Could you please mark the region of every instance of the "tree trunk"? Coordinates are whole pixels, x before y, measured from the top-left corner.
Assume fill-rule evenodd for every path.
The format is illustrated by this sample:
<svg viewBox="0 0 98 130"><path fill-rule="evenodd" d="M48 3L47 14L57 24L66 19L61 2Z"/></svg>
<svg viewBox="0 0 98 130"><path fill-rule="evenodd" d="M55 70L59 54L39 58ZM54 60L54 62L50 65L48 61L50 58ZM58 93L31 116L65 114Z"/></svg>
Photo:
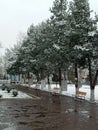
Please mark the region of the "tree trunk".
<svg viewBox="0 0 98 130"><path fill-rule="evenodd" d="M93 89L95 89L95 87L97 80L98 73L98 69L97 68L96 72L93 83Z"/></svg>
<svg viewBox="0 0 98 130"><path fill-rule="evenodd" d="M78 81L78 74L77 63L75 63L75 82L76 94L77 92L78 90L79 92Z"/></svg>
<svg viewBox="0 0 98 130"><path fill-rule="evenodd" d="M26 84L26 80L25 73L23 76L24 84Z"/></svg>
<svg viewBox="0 0 98 130"><path fill-rule="evenodd" d="M39 81L39 74L37 74L37 84Z"/></svg>
<svg viewBox="0 0 98 130"><path fill-rule="evenodd" d="M48 84L48 90L51 91L51 85L50 84L49 73L47 78Z"/></svg>
<svg viewBox="0 0 98 130"><path fill-rule="evenodd" d="M66 77L66 73L67 72L63 71L61 83L61 91L67 91L67 79L66 81L67 77L66 79L67 75Z"/></svg>
<svg viewBox="0 0 98 130"><path fill-rule="evenodd" d="M63 79L61 83L61 91L67 91L67 83L66 79Z"/></svg>
<svg viewBox="0 0 98 130"><path fill-rule="evenodd" d="M59 68L59 83L60 89L60 93L62 93L61 88L61 83L62 77L61 68Z"/></svg>
<svg viewBox="0 0 98 130"><path fill-rule="evenodd" d="M15 73L15 83L17 86L17 75Z"/></svg>
<svg viewBox="0 0 98 130"><path fill-rule="evenodd" d="M21 79L21 74L19 74L19 81L18 81L20 85Z"/></svg>
<svg viewBox="0 0 98 130"><path fill-rule="evenodd" d="M95 102L95 94L94 93L95 87L97 80L98 73L98 69L97 68L96 72L92 86L90 96L90 100L92 103Z"/></svg>
<svg viewBox="0 0 98 130"><path fill-rule="evenodd" d="M43 90L46 86L45 76L44 73L43 69L41 69L41 89Z"/></svg>
<svg viewBox="0 0 98 130"><path fill-rule="evenodd" d="M89 71L89 77L90 85L90 89L93 89L92 82L92 78L91 65L91 61L89 57L88 59Z"/></svg>
<svg viewBox="0 0 98 130"><path fill-rule="evenodd" d="M95 102L94 87L92 81L92 75L91 64L91 60L92 59L88 58L89 71L89 75L90 87L90 100L92 103ZM95 78L94 83L95 85L96 79L96 75Z"/></svg>
<svg viewBox="0 0 98 130"><path fill-rule="evenodd" d="M95 98L94 89L91 89L90 94L90 102L93 103L95 102Z"/></svg>
<svg viewBox="0 0 98 130"><path fill-rule="evenodd" d="M45 79L42 79L41 82L41 89L44 90L42 89L46 88L46 84Z"/></svg>
<svg viewBox="0 0 98 130"><path fill-rule="evenodd" d="M39 84L39 78L40 80L39 75L39 73L37 73L37 79L36 86L34 87L38 88L39 87L38 82Z"/></svg>
<svg viewBox="0 0 98 130"><path fill-rule="evenodd" d="M61 88L61 68L59 68L59 85Z"/></svg>

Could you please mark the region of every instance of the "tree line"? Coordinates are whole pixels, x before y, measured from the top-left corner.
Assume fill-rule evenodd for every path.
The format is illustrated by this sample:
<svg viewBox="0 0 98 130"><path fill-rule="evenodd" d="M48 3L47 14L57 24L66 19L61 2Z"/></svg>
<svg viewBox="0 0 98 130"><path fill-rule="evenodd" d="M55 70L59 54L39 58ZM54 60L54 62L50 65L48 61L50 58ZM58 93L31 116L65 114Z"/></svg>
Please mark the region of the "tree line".
<svg viewBox="0 0 98 130"><path fill-rule="evenodd" d="M29 78L29 73L31 72L36 75L37 79L37 81L41 80L47 77L48 81L48 85L50 83L49 80L49 75L53 75L54 80L59 82L60 87L62 83L62 79L63 77L66 81L66 71L68 70L72 70L74 74L74 81L76 89L77 92L79 88L78 83L78 68L82 69L84 68L88 68L89 72L89 80L91 92L91 101L95 100L94 99L94 89L96 84L98 73L98 68L97 64L98 55L97 50L98 52L98 30L97 26L98 18L96 14L93 17L92 14L93 13L90 9L88 0L74 0L69 2L66 0L54 0L53 5L50 9L51 15L47 20L35 26L33 24L28 28L26 36L16 45L12 48L7 50L5 55L7 63L7 72L13 74L27 74Z"/></svg>

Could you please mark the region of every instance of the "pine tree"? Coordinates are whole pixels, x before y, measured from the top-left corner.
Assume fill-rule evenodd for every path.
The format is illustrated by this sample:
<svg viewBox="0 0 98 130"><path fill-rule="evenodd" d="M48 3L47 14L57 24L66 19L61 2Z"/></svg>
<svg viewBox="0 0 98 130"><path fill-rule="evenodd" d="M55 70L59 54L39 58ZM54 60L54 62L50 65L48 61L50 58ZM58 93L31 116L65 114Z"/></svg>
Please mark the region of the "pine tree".
<svg viewBox="0 0 98 130"><path fill-rule="evenodd" d="M71 2L70 7L70 12L69 10L70 14L69 17L70 27L71 31L70 29L70 49L72 53L70 56L72 56L73 60L73 61L75 64L75 74L76 78L75 76L76 82L76 90L78 87L78 80L77 67L79 66L83 66L87 65L86 63L88 62L89 70L90 87L92 91L93 89L94 91L94 88L92 84L91 67L91 60L93 56L92 47L92 41L93 37L94 36L90 35L96 31L96 21L92 19L91 18L90 16L91 12L89 7L89 3L88 0L73 0L73 2ZM88 60L87 62L87 58Z"/></svg>
<svg viewBox="0 0 98 130"><path fill-rule="evenodd" d="M53 4L53 6L50 11L51 11L52 15L51 18L51 25L53 29L52 32L53 30L53 38L52 36L53 40L52 38L53 42L52 40L53 47L53 51L51 52L55 52L53 57L54 57L55 62L58 68L59 78L59 83L61 87L61 78L62 80L61 73L61 69L64 68L65 68L65 61L67 64L68 58L66 55L67 51L67 46L69 39L67 38L68 36L69 31L68 33L69 28L68 23L67 17L68 19L67 6L67 0L55 0Z"/></svg>

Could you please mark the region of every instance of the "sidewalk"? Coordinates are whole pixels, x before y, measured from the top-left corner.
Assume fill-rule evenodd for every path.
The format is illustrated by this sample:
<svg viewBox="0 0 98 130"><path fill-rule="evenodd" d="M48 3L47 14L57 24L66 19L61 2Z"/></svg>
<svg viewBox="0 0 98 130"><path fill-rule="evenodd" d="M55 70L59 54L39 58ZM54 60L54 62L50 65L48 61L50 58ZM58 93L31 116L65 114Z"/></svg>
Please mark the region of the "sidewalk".
<svg viewBox="0 0 98 130"><path fill-rule="evenodd" d="M40 98L32 99L25 99L21 100L17 99L11 100L13 99L7 100L1 100L0 103L0 130L98 130L98 105L96 104L90 104L89 102L85 101L81 102L73 100L73 98L66 96L57 95L53 95L49 92L43 91L37 89L18 86L17 89L22 91L28 94L36 96Z"/></svg>
<svg viewBox="0 0 98 130"><path fill-rule="evenodd" d="M39 97L40 97L39 105L38 103L39 109L39 110L41 114L38 119L39 121L43 121L44 124L42 128L43 128L43 130L78 130L98 130L98 105L96 104L92 104L86 101L82 102L76 101L72 98L67 96L56 95L52 95L51 93L44 91L43 91L36 89L19 87L20 90L21 88L21 91L24 91L28 93L28 92L33 94Z"/></svg>

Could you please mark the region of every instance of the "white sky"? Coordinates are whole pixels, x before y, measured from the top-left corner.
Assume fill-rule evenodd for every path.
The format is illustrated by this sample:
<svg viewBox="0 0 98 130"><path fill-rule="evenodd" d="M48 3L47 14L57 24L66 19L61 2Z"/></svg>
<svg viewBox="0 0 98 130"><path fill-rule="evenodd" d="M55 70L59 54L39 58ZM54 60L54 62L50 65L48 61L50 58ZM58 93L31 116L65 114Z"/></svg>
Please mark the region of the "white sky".
<svg viewBox="0 0 98 130"><path fill-rule="evenodd" d="M32 23L37 24L46 19L49 18L50 14L49 8L52 7L53 1L54 0L0 0L0 41L5 49L5 47L10 47L17 43L17 39L19 38L19 34L21 33L25 33L26 32L28 28ZM91 9L92 9L98 13L98 0L90 0Z"/></svg>

